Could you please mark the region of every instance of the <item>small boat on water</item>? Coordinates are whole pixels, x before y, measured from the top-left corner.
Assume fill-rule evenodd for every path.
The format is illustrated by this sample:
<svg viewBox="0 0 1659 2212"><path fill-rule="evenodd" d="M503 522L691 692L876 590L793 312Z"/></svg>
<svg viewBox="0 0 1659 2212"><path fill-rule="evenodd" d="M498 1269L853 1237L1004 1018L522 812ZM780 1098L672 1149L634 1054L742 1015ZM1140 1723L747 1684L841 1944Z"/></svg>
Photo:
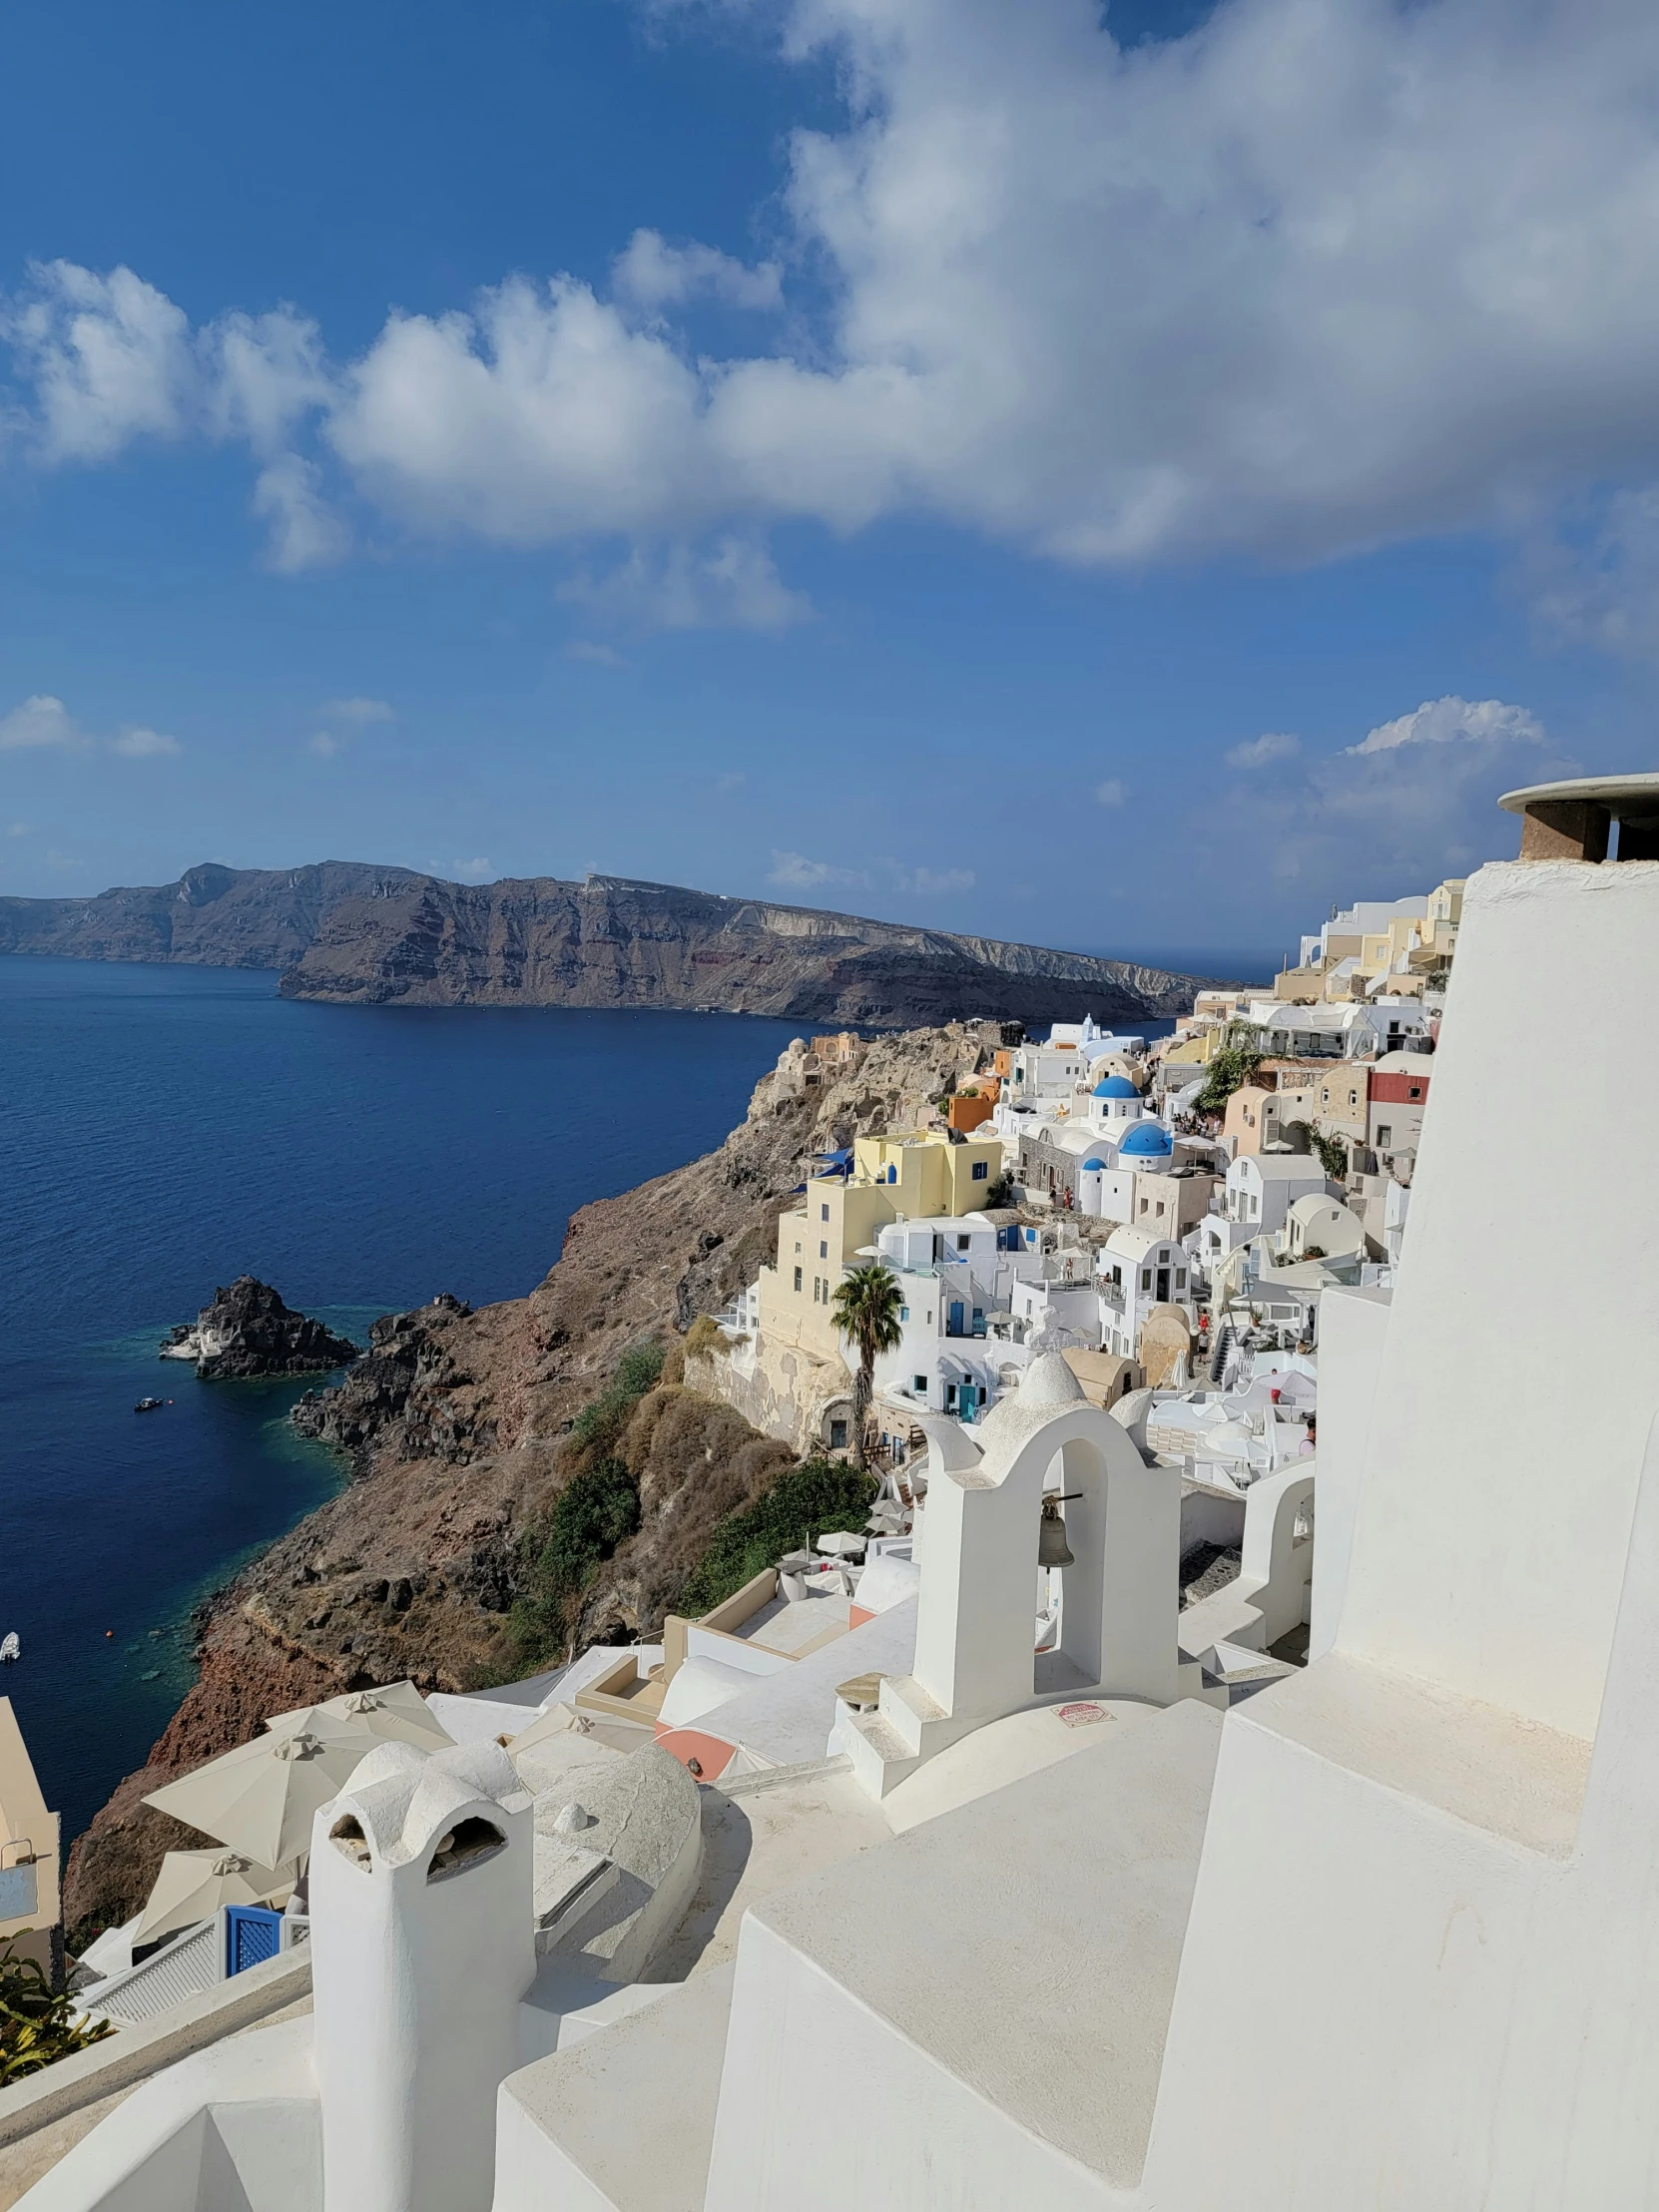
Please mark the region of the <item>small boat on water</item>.
<svg viewBox="0 0 1659 2212"><path fill-rule="evenodd" d="M135 1412L145 1412L163 1407L164 1401L160 1396L146 1396L137 1401L134 1408Z"/></svg>
<svg viewBox="0 0 1659 2212"><path fill-rule="evenodd" d="M20 1658L20 1640L16 1631L7 1633L0 1641L0 1663L16 1661Z"/></svg>

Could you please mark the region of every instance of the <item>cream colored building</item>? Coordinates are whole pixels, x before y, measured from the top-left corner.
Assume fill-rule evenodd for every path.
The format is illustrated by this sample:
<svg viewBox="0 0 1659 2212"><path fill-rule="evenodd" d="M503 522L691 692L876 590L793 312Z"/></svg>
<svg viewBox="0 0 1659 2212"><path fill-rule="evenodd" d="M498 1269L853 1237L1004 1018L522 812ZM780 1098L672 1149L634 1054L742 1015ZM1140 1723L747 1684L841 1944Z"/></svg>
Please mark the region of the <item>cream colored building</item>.
<svg viewBox="0 0 1659 2212"><path fill-rule="evenodd" d="M832 1298L843 1273L863 1263L879 1229L894 1220L957 1216L982 1208L1002 1169L1002 1140L994 1136L956 1141L944 1130L892 1132L856 1140L849 1174L813 1177L807 1184L803 1207L780 1217L777 1265L762 1270L758 1289L761 1337L833 1361L844 1351L831 1317Z"/></svg>
<svg viewBox="0 0 1659 2212"><path fill-rule="evenodd" d="M48 1810L10 1700L0 1696L0 1950L9 1943L18 1954L36 1959L51 1972L54 1968L55 1936L61 1917L59 1875L60 1841L59 1815Z"/></svg>

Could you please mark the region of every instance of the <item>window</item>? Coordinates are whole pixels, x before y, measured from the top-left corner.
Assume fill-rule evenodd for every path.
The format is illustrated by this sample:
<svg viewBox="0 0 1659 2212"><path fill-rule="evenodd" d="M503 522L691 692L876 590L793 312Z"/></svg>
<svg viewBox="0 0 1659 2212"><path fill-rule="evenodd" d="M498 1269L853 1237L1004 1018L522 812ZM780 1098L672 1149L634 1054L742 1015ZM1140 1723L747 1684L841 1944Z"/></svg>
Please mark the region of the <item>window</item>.
<svg viewBox="0 0 1659 2212"><path fill-rule="evenodd" d="M1140 1283L1142 1291L1150 1291L1152 1283L1151 1268L1146 1268L1141 1271Z"/></svg>
<svg viewBox="0 0 1659 2212"><path fill-rule="evenodd" d="M801 1254L803 1248L801 1241L796 1241L794 1248L796 1255Z"/></svg>
<svg viewBox="0 0 1659 2212"><path fill-rule="evenodd" d="M967 1252L970 1248L970 1237L965 1234L957 1234L956 1245L958 1252Z"/></svg>
<svg viewBox="0 0 1659 2212"><path fill-rule="evenodd" d="M1350 1102L1351 1108L1357 1104L1357 1091L1351 1089L1350 1096Z"/></svg>
<svg viewBox="0 0 1659 2212"><path fill-rule="evenodd" d="M1422 1096L1420 1084L1410 1084L1408 1087L1408 1095L1411 1100L1417 1100Z"/></svg>
<svg viewBox="0 0 1659 2212"><path fill-rule="evenodd" d="M1156 1203L1156 1215L1161 1218L1165 1213L1165 1203L1161 1200Z"/></svg>
<svg viewBox="0 0 1659 2212"><path fill-rule="evenodd" d="M913 1388L915 1393L922 1396L926 1396L928 1385L927 1376L918 1375L913 1378Z"/></svg>
<svg viewBox="0 0 1659 2212"><path fill-rule="evenodd" d="M1176 1286L1178 1290L1184 1290L1187 1285L1187 1271L1183 1269L1176 1272Z"/></svg>
<svg viewBox="0 0 1659 2212"><path fill-rule="evenodd" d="M899 1319L902 1324L910 1319L908 1306L901 1306L899 1313Z"/></svg>
<svg viewBox="0 0 1659 2212"><path fill-rule="evenodd" d="M1380 1147L1387 1148L1391 1141L1391 1125L1379 1125L1377 1133L1377 1142Z"/></svg>
<svg viewBox="0 0 1659 2212"><path fill-rule="evenodd" d="M1140 1201L1140 1211L1143 1215L1148 1211L1150 1202L1147 1198L1143 1196Z"/></svg>
<svg viewBox="0 0 1659 2212"><path fill-rule="evenodd" d="M803 1269L798 1265L794 1270L794 1289L797 1294L801 1293L803 1289Z"/></svg>
<svg viewBox="0 0 1659 2212"><path fill-rule="evenodd" d="M821 1209L821 1217L823 1221L828 1222L830 1218L830 1208L828 1204L824 1204Z"/></svg>
<svg viewBox="0 0 1659 2212"><path fill-rule="evenodd" d="M988 1161L977 1161L972 1164L972 1180L977 1181L988 1180Z"/></svg>
<svg viewBox="0 0 1659 2212"><path fill-rule="evenodd" d="M828 1243L821 1240L820 1251L821 1260L827 1260L828 1256Z"/></svg>

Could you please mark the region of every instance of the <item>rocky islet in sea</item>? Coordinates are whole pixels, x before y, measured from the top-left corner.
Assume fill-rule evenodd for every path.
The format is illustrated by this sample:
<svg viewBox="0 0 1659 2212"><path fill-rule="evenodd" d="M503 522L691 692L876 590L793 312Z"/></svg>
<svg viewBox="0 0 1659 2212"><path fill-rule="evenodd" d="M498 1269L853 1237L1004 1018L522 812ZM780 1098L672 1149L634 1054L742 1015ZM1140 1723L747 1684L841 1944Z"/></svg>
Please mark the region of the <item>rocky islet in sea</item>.
<svg viewBox="0 0 1659 2212"><path fill-rule="evenodd" d="M358 1359L361 1348L313 1319L292 1311L273 1287L245 1274L227 1288L217 1288L213 1302L201 1310L195 1322L176 1326L159 1348L161 1358L193 1362L201 1380L272 1378L327 1371Z"/></svg>

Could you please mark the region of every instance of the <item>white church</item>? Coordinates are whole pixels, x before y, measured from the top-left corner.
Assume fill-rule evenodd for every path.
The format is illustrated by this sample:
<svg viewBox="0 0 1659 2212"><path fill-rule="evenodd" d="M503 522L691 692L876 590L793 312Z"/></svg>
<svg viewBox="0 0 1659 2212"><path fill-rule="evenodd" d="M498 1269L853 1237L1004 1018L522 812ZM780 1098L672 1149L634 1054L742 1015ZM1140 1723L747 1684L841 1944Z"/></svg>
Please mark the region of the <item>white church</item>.
<svg viewBox="0 0 1659 2212"><path fill-rule="evenodd" d="M1200 1638L1177 1592L1181 1485L1049 1356L973 1429L932 1421L915 1573L827 1647L742 1677L695 1725L748 1751L713 1786L662 1741L625 1752L581 1731L373 1749L314 1818L309 1861L309 2001L215 2037L161 2070L98 2074L123 2037L63 2063L60 2152L19 2201L35 2212L1636 2212L1659 2197L1659 1191L1641 1172L1659 1080L1659 776L1514 793L1522 853L1471 878L1395 1287L1325 1293L1317 1455L1252 1490L1244 1576ZM1531 1051L1539 998L1575 1008L1573 1052ZM1524 1295L1540 1260L1579 1286L1569 1334L1556 1303ZM1268 1648L1296 1618L1308 1629L1307 1664L1273 1661ZM1534 1094L1524 1115L1490 1110L1522 1065ZM80 2079L104 2085L88 2125L68 2125Z"/></svg>

